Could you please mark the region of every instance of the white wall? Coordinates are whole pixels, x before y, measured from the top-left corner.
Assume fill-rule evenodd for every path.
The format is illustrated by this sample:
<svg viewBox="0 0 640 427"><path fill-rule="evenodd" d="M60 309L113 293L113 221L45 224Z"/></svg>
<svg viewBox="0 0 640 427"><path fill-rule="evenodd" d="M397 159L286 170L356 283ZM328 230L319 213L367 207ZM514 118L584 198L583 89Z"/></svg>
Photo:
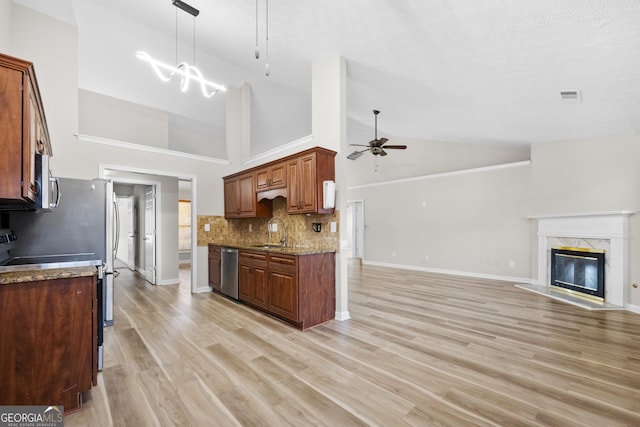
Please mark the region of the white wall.
<svg viewBox="0 0 640 427"><path fill-rule="evenodd" d="M0 52L6 53L10 51L10 47L11 25L10 24L11 10L12 4L10 0L0 0Z"/></svg>
<svg viewBox="0 0 640 427"><path fill-rule="evenodd" d="M637 164L640 154L640 134L632 134L584 139L532 144L532 214L539 215L621 211L640 211L640 169ZM640 288L632 288L631 284L640 282L640 264L638 260L640 253L640 212L629 217L629 293L630 303L636 306L640 305Z"/></svg>
<svg viewBox="0 0 640 427"><path fill-rule="evenodd" d="M506 168L473 170L458 174L429 175L417 179L364 187L349 187L348 199L364 199L365 226L365 262L409 268L526 281L531 281L531 244L532 224L527 218L530 211L530 167L526 161Z"/></svg>

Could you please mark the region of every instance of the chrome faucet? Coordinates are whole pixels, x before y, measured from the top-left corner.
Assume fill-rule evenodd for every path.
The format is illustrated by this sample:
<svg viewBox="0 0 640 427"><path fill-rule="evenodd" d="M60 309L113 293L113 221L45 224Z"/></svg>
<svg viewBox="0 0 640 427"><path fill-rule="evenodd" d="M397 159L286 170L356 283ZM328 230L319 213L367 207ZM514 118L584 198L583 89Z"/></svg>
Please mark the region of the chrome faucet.
<svg viewBox="0 0 640 427"><path fill-rule="evenodd" d="M275 222L279 222L281 226L281 235L280 242L282 246L286 246L286 232L285 225L284 221L280 218L278 217L274 217L269 220L268 223L267 228L268 226L268 232L269 240L271 240L272 224Z"/></svg>

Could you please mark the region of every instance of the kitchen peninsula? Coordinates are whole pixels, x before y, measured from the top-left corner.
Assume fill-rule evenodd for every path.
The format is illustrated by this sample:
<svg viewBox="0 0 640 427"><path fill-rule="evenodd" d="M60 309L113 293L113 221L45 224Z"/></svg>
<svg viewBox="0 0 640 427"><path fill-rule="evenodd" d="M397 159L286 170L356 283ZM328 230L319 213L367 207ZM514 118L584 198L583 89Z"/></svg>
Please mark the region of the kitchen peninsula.
<svg viewBox="0 0 640 427"><path fill-rule="evenodd" d="M97 384L98 361L97 340L97 272L96 267L85 267L21 270L0 273L0 324L4 325L0 330L0 342L4 344L0 357L0 403L4 405L30 405L59 404L64 406L65 414L79 410L82 406L81 394Z"/></svg>

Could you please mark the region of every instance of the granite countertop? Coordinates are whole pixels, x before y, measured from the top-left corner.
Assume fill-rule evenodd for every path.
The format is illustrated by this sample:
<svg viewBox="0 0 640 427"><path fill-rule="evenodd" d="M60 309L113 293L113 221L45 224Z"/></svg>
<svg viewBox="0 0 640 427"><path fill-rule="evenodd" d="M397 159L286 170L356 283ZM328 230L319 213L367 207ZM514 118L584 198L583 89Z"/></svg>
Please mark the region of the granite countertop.
<svg viewBox="0 0 640 427"><path fill-rule="evenodd" d="M26 270L11 272L6 272L0 273L0 285L22 283L36 281L70 278L97 275L97 269L91 265L90 267L76 267L49 269L42 269Z"/></svg>
<svg viewBox="0 0 640 427"><path fill-rule="evenodd" d="M250 243L224 242L220 242L216 243L209 243L209 246L215 246L235 248L239 249L288 255L307 255L325 253L334 253L337 251L332 248L324 248L306 247L302 245L285 246Z"/></svg>

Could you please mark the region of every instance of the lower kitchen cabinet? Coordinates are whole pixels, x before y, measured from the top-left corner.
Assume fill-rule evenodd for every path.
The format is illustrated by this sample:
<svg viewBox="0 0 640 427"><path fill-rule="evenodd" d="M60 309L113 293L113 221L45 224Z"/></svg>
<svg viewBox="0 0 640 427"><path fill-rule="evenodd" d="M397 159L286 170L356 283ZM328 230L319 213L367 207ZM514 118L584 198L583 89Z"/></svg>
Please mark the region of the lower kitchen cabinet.
<svg viewBox="0 0 640 427"><path fill-rule="evenodd" d="M238 266L238 292L240 300L261 308L268 308L267 256L265 253L249 251L239 251Z"/></svg>
<svg viewBox="0 0 640 427"><path fill-rule="evenodd" d="M81 408L81 394L97 384L97 280L96 275L0 285L0 344L0 405L63 405L66 414Z"/></svg>
<svg viewBox="0 0 640 427"><path fill-rule="evenodd" d="M243 302L267 312L300 328L305 329L333 319L335 315L335 252L299 255L286 255L255 251L241 251L239 255L239 298Z"/></svg>
<svg viewBox="0 0 640 427"><path fill-rule="evenodd" d="M269 311L294 322L298 322L298 285L296 269L297 263L297 256L277 256L271 255L269 266Z"/></svg>
<svg viewBox="0 0 640 427"><path fill-rule="evenodd" d="M208 275L209 286L214 290L212 291L221 292L221 246L216 246L210 245L208 249L208 262L209 266Z"/></svg>

